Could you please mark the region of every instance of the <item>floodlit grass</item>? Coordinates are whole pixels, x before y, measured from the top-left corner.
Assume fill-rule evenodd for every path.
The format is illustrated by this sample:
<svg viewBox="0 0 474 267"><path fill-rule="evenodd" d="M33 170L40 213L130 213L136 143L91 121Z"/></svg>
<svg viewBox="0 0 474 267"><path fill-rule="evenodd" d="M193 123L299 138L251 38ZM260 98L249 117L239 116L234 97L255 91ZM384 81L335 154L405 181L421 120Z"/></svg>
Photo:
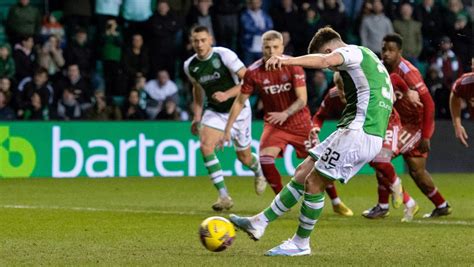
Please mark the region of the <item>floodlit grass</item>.
<svg viewBox="0 0 474 267"><path fill-rule="evenodd" d="M108 265L159 265L168 266L185 265L206 266L229 265L235 266L290 265L334 266L343 265L411 266L416 265L431 266L435 265L470 266L474 265L474 175L469 174L434 175L438 187L449 201L454 210L452 216L436 219L421 219L422 215L431 211L434 207L420 192L408 176L403 177L405 186L418 202L421 209L414 222L405 224L399 222L403 213L402 209L392 211L387 219L370 221L360 216L361 212L376 203L376 185L374 177L364 176L355 177L348 185L338 187L342 200L356 212L354 218L345 218L334 214L328 201L322 216L312 236L313 254L308 257L286 258L271 258L262 256L264 252L293 235L296 229L299 205L286 215L270 225L261 241L254 242L241 232L237 232L237 237L232 247L221 253L207 252L199 242L197 233L199 224L205 218L217 214L209 208L216 198L216 193L207 178L101 179L26 179L0 180L0 266L25 265ZM255 214L268 205L274 196L269 188L263 197L254 195L252 178L235 178L226 180L235 204L232 212L242 215Z"/></svg>

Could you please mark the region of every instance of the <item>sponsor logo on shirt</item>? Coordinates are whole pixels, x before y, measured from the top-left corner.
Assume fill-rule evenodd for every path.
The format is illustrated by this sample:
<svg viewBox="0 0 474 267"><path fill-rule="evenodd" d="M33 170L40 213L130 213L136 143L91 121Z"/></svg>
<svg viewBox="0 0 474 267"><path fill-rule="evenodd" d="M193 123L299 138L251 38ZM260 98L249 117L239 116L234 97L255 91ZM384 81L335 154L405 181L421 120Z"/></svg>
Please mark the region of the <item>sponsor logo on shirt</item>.
<svg viewBox="0 0 474 267"><path fill-rule="evenodd" d="M263 88L266 94L278 94L284 92L290 91L292 87L292 84L288 82L289 83L280 84L265 86Z"/></svg>
<svg viewBox="0 0 474 267"><path fill-rule="evenodd" d="M210 75L206 75L202 76L199 78L199 82L203 84L206 83L220 79L221 77L220 73L217 71Z"/></svg>

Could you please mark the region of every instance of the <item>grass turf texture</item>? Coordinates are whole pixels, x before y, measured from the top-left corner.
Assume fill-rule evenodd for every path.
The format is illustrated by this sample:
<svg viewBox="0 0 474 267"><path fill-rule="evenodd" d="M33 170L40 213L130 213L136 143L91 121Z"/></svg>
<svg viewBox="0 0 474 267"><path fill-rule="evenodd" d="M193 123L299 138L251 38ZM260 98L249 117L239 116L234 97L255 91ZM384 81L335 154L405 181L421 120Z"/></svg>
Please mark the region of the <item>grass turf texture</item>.
<svg viewBox="0 0 474 267"><path fill-rule="evenodd" d="M345 218L334 214L328 199L320 220L312 237L313 254L309 257L287 258L274 258L262 256L265 251L292 236L296 229L299 206L272 224L260 242L251 241L243 232L237 232L237 237L232 247L221 253L208 252L200 244L197 233L200 222L207 217L219 214L211 211L210 207L216 198L216 193L207 178L156 179L37 179L0 180L0 266L23 265L186 265L211 266L222 265L245 266L270 265L318 265L322 266L353 265L421 265L426 266L443 265L474 265L474 176L470 174L451 174L447 175L434 175L438 186L454 208L452 216L436 219L421 219L422 215L431 211L434 207L419 191L409 177L403 176L404 185L420 204L421 209L414 222L407 224L399 223L403 210L392 210L389 217L382 220L368 220L359 215L376 202L376 186L374 177L358 176L347 185L338 187L342 200L356 212L354 218ZM231 211L240 215L254 214L269 204L274 196L268 188L263 197L256 196L253 190L253 178L231 178L226 181L236 205Z"/></svg>

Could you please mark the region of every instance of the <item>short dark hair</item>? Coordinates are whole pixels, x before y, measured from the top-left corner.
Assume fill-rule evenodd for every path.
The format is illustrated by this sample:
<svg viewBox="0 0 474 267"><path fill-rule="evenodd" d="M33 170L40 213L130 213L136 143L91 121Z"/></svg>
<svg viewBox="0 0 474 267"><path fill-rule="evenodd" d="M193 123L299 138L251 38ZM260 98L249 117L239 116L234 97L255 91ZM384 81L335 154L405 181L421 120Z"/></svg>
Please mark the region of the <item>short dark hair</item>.
<svg viewBox="0 0 474 267"><path fill-rule="evenodd" d="M46 68L42 67L38 67L34 72L34 76L35 75L45 74L48 75L48 72Z"/></svg>
<svg viewBox="0 0 474 267"><path fill-rule="evenodd" d="M399 34L393 33L395 34L390 34L386 35L383 39L383 42L392 42L396 43L398 48L401 49L402 49L403 45L403 39Z"/></svg>
<svg viewBox="0 0 474 267"><path fill-rule="evenodd" d="M340 35L333 29L329 26L325 26L317 31L311 41L308 47L308 52L309 54L316 53L327 43L333 40L337 40L342 41L342 39Z"/></svg>
<svg viewBox="0 0 474 267"><path fill-rule="evenodd" d="M190 34L202 32L206 32L210 34L210 33L209 29L205 26L201 25L197 25L195 26L191 29Z"/></svg>

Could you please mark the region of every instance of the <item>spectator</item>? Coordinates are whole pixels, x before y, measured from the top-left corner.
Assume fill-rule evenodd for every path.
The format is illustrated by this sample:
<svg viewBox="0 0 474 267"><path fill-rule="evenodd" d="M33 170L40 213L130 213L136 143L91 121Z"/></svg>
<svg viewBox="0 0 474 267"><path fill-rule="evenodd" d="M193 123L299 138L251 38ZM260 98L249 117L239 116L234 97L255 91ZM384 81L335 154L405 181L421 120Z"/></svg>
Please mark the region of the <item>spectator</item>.
<svg viewBox="0 0 474 267"><path fill-rule="evenodd" d="M473 34L473 24L468 22L468 18L462 14L458 14L454 27L454 32L452 40L453 44L453 50L460 60L461 66L464 72L469 72L470 68L471 59L473 58L473 49L474 45Z"/></svg>
<svg viewBox="0 0 474 267"><path fill-rule="evenodd" d="M55 87L56 89L57 95L62 95L64 90L67 88L72 88L76 99L81 105L83 109L90 107L91 98L92 92L92 87L89 80L83 77L79 68L77 64L72 64L67 67L67 71L66 76L59 80Z"/></svg>
<svg viewBox="0 0 474 267"><path fill-rule="evenodd" d="M157 115L155 119L158 120L168 120L179 121L180 119L180 113L176 104L175 100L171 99L166 99L164 103L164 107Z"/></svg>
<svg viewBox="0 0 474 267"><path fill-rule="evenodd" d="M53 82L57 79L60 73L61 69L65 64L65 62L62 49L60 47L60 42L58 37L52 34L43 45L37 49L38 63L39 66L47 70L49 75L53 78Z"/></svg>
<svg viewBox="0 0 474 267"><path fill-rule="evenodd" d="M421 26L422 26L420 22L413 20L412 16L413 12L412 6L408 3L401 4L400 12L401 18L394 21L393 25L395 32L399 33L403 37L404 43L404 47L402 56L410 61L414 64L418 64L418 59L417 59L421 52L423 43L422 39Z"/></svg>
<svg viewBox="0 0 474 267"><path fill-rule="evenodd" d="M169 75L166 70L159 70L157 73L156 79L148 81L145 86L145 91L150 98L147 104L147 108L146 110L149 118L155 118L158 113L160 112L163 107L164 101L169 98L174 100L176 103L178 100L178 89L175 83L171 80Z"/></svg>
<svg viewBox="0 0 474 267"><path fill-rule="evenodd" d="M93 97L93 106L85 111L84 118L88 120L97 120L101 121L114 120L121 120L122 115L120 111L116 106L107 104L107 100L103 90L96 90Z"/></svg>
<svg viewBox="0 0 474 267"><path fill-rule="evenodd" d="M243 63L248 66L249 65L262 57L262 44L261 37L263 33L273 28L273 22L270 16L266 12L261 9L262 5L262 0L247 0L247 8L243 12L240 17L241 35L241 39L240 39L243 51Z"/></svg>
<svg viewBox="0 0 474 267"><path fill-rule="evenodd" d="M0 91L4 93L8 104L10 102L12 98L12 83L10 79L8 77L4 76L0 76ZM13 102L12 104L14 104Z"/></svg>
<svg viewBox="0 0 474 267"><path fill-rule="evenodd" d="M448 7L447 11L444 15L444 22L443 22L446 28L446 32L449 34L454 34L455 28L456 21L459 15L463 16L467 19L467 23L471 23L471 19L468 12L464 9L464 6L461 0L448 0L447 7ZM472 31L471 34L472 36Z"/></svg>
<svg viewBox="0 0 474 267"><path fill-rule="evenodd" d="M87 45L88 37L87 32L84 28L79 28L76 32L72 41L68 43L64 51L64 56L66 63L66 65L77 64L82 74L87 77L91 77L92 70L95 64L95 62L91 48Z"/></svg>
<svg viewBox="0 0 474 267"><path fill-rule="evenodd" d="M120 73L121 73L120 64L121 58L122 36L117 30L117 23L115 19L109 19L107 22L107 28L104 35L102 37L102 45L101 49L102 55L102 59L104 70L104 76L106 92L106 96L115 96L126 95L125 91L126 85L121 82L122 81Z"/></svg>
<svg viewBox="0 0 474 267"><path fill-rule="evenodd" d="M34 42L33 37L29 36L24 36L26 37L21 38L20 42L15 45L13 53L13 57L15 64L16 73L15 77L17 81L21 81L24 78L32 75L34 70L35 55L33 52Z"/></svg>
<svg viewBox="0 0 474 267"><path fill-rule="evenodd" d="M139 105L139 94L136 90L132 90L129 94L128 101L124 106L122 112L122 116L124 120L145 120L147 116L146 117L146 113Z"/></svg>
<svg viewBox="0 0 474 267"><path fill-rule="evenodd" d="M91 3L92 1L87 1L81 0L83 1L73 0L62 0L63 4L63 18L66 28L66 32L67 36L73 36L77 30L82 29L89 29L90 20L92 15Z"/></svg>
<svg viewBox="0 0 474 267"><path fill-rule="evenodd" d="M15 74L15 63L11 53L11 48L9 44L5 43L5 44L0 45L0 77L4 77L5 76L11 79L14 78Z"/></svg>
<svg viewBox="0 0 474 267"><path fill-rule="evenodd" d="M281 32L287 32L289 36L291 36L291 40L293 46L300 48L303 46L307 46L308 43L304 43L304 41L301 37L302 33L302 25L304 21L304 17L298 9L297 5L291 0L281 0L279 5L275 7L271 10L270 14L274 23L274 29Z"/></svg>
<svg viewBox="0 0 474 267"><path fill-rule="evenodd" d="M383 12L383 5L381 0L373 0L373 14L368 15L363 18L361 26L360 31L361 44L366 47L370 49L378 55L380 55L382 44L383 37L388 34L393 33L393 29L391 21L387 18Z"/></svg>
<svg viewBox="0 0 474 267"><path fill-rule="evenodd" d="M58 42L60 43L65 40L65 36L64 27L58 22L56 17L52 14L49 14L44 18L43 23L41 29L41 33L42 37L46 39L47 38L53 35L57 37L58 38Z"/></svg>
<svg viewBox="0 0 474 267"><path fill-rule="evenodd" d="M440 5L434 2L436 0L423 0L423 2L419 4L415 10L415 18L422 23L422 28L421 28L423 40L423 50L420 59L425 60L432 58L436 52L436 47L439 42L439 37L444 36L443 15L442 17L443 11Z"/></svg>
<svg viewBox="0 0 474 267"><path fill-rule="evenodd" d="M15 119L16 118L14 110L9 106L9 101L5 93L5 92L0 90L0 121L10 121Z"/></svg>
<svg viewBox="0 0 474 267"><path fill-rule="evenodd" d="M43 105L41 101L41 98L38 93L34 93L31 97L29 106L27 106L23 114L22 115L22 119L27 120L39 120L46 121L50 119L50 115L48 106L47 105Z"/></svg>
<svg viewBox="0 0 474 267"><path fill-rule="evenodd" d="M436 56L433 61L433 65L437 69L439 74L443 81L445 87L450 88L456 79L461 76L462 72L462 68L458 59L456 55L452 50L452 43L449 37L445 36L441 38L440 48Z"/></svg>
<svg viewBox="0 0 474 267"><path fill-rule="evenodd" d="M6 29L10 42L14 44L20 41L23 36L35 36L40 33L41 21L41 16L39 10L31 5L29 0L18 0L18 4L10 7L6 23Z"/></svg>
<svg viewBox="0 0 474 267"><path fill-rule="evenodd" d="M334 0L324 0L324 4L322 6L320 13L322 20L329 25L340 34L343 40L346 40L348 22L347 18L344 12L344 7L343 3L339 0L340 1Z"/></svg>
<svg viewBox="0 0 474 267"><path fill-rule="evenodd" d="M52 86L48 83L48 73L46 69L42 68L38 68L34 73L33 77L26 77L19 83L15 98L16 98L16 106L18 109L18 113L20 117L24 109L30 105L33 94L38 94L41 99L41 103L45 106L53 104L54 96L54 90Z"/></svg>
<svg viewBox="0 0 474 267"><path fill-rule="evenodd" d="M309 83L307 88L308 94L308 106L312 114L316 113L317 110L321 103L328 88L328 82L325 73L321 70L316 70L313 72L309 72L307 81Z"/></svg>
<svg viewBox="0 0 474 267"><path fill-rule="evenodd" d="M215 34L217 45L221 46L226 47L234 51L238 50L237 49L237 39L239 28L239 22L238 13L241 9L241 0L214 0L213 7L215 11L215 16L216 22L214 26Z"/></svg>
<svg viewBox="0 0 474 267"><path fill-rule="evenodd" d="M442 79L439 75L437 68L432 66L428 69L425 81L425 83L431 94L435 103L436 103L435 108L435 114L436 118L450 119L449 108L449 104L450 90L444 84Z"/></svg>
<svg viewBox="0 0 474 267"><path fill-rule="evenodd" d="M304 23L301 27L302 27L303 31L303 43L307 45L306 46L302 46L298 48L296 53L299 54L306 54L307 46L313 37L315 32L319 29L325 26L325 23L321 18L319 14L315 8L311 7L310 7L306 9L305 13L306 15Z"/></svg>
<svg viewBox="0 0 474 267"><path fill-rule="evenodd" d="M151 17L152 13L151 4L152 6L152 0L123 0L122 11L123 9L124 26L125 40L128 42L133 34L138 33L145 37L145 34L147 34L147 20Z"/></svg>
<svg viewBox="0 0 474 267"><path fill-rule="evenodd" d="M139 100L139 106L144 110L146 110L147 104L148 95L147 94L145 91L146 82L146 78L145 77L141 75L137 75L134 81L135 81L132 90L136 90L138 92Z"/></svg>
<svg viewBox="0 0 474 267"><path fill-rule="evenodd" d="M144 76L148 74L149 68L149 63L148 50L144 46L144 41L142 35L137 33L132 36L131 46L127 46L123 54L122 59L122 66L127 77L127 82L129 88L134 84L137 75Z"/></svg>
<svg viewBox="0 0 474 267"><path fill-rule="evenodd" d="M291 41L291 36L289 32L285 31L284 31L282 32L281 33L283 38L284 52L285 55L294 56L295 54L295 50L294 46Z"/></svg>
<svg viewBox="0 0 474 267"><path fill-rule="evenodd" d="M63 91L62 99L58 101L57 112L57 117L58 119L67 121L72 120L76 120L80 119L82 114L81 109L80 103L77 100L75 96L74 89L72 88L65 88Z"/></svg>
<svg viewBox="0 0 474 267"><path fill-rule="evenodd" d="M176 47L175 45L176 35L180 28L181 27L177 17L174 13L170 11L169 5L167 1L161 0L157 3L156 11L149 20L150 34L151 48L150 52L151 62L151 75L154 75L158 70L163 69L167 70L167 71L173 80L175 76Z"/></svg>
<svg viewBox="0 0 474 267"><path fill-rule="evenodd" d="M97 36L101 36L105 33L106 29L107 22L111 19L118 21L118 17L120 12L120 8L123 0L95 0L95 14L97 30Z"/></svg>
<svg viewBox="0 0 474 267"><path fill-rule="evenodd" d="M192 7L186 18L186 24L191 27L198 25L204 26L208 28L212 36L214 36L215 30L214 32L214 25L218 24L214 20L215 17L213 13L211 8L212 4L212 0L197 0L197 4Z"/></svg>

